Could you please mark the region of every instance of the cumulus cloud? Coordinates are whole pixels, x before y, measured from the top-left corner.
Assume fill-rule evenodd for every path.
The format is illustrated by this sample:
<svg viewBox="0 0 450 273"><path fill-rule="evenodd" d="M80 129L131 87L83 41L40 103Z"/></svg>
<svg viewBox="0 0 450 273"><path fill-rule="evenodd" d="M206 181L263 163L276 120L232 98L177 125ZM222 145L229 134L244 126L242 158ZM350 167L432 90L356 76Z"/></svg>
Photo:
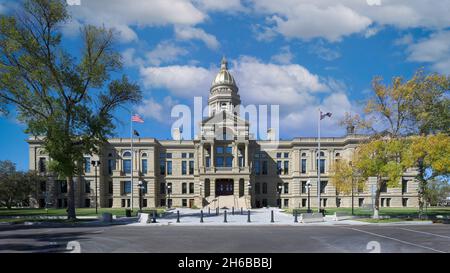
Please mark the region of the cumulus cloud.
<svg viewBox="0 0 450 273"><path fill-rule="evenodd" d="M245 10L244 6L241 4L241 0L229 0L225 1L209 0L194 0L194 2L200 9L208 11L218 11L231 13Z"/></svg>
<svg viewBox="0 0 450 273"><path fill-rule="evenodd" d="M181 47L177 46L172 43L167 41L162 41L164 42L159 43L154 49L146 54L148 61L151 65L155 65L159 66L162 63L166 63L175 61L181 56L188 54L187 50Z"/></svg>
<svg viewBox="0 0 450 273"><path fill-rule="evenodd" d="M368 1L344 0L301 0L297 1L289 0L272 1L268 0L252 0L254 11L263 14L274 21L271 29L289 38L299 38L307 40L318 37L324 38L332 42L341 40L345 36L357 33L362 33L367 37L374 35L383 26L388 25L403 29L421 27L431 29L443 29L450 26L450 0L437 1L431 0L412 0L380 1L375 5L369 5Z"/></svg>
<svg viewBox="0 0 450 273"><path fill-rule="evenodd" d="M133 41L137 39L137 35L131 26L143 27L150 26L159 26L172 24L187 25L194 25L204 21L207 15L196 7L189 0L175 0L171 1L161 0L155 0L151 1L145 0L133 0L132 4L121 0L98 0L94 1L83 1L81 6L69 6L69 10L73 17L72 23L87 23L97 25L103 25L114 28L120 33L121 40L125 42Z"/></svg>
<svg viewBox="0 0 450 273"><path fill-rule="evenodd" d="M416 43L410 44L407 48L408 53L409 51L408 61L430 63L434 70L446 74L450 74L450 31L440 31L442 32L433 33L427 38L421 40Z"/></svg>
<svg viewBox="0 0 450 273"><path fill-rule="evenodd" d="M149 118L157 121L161 123L170 123L170 116L171 108L179 102L173 100L170 96L166 96L162 102L158 102L152 98L144 99L141 104L135 107L135 111L144 118Z"/></svg>
<svg viewBox="0 0 450 273"><path fill-rule="evenodd" d="M175 34L177 39L184 40L190 40L194 39L196 40L200 40L204 42L208 48L212 49L216 49L219 47L219 43L214 35L213 35L206 33L203 29L187 26L176 26L175 29Z"/></svg>

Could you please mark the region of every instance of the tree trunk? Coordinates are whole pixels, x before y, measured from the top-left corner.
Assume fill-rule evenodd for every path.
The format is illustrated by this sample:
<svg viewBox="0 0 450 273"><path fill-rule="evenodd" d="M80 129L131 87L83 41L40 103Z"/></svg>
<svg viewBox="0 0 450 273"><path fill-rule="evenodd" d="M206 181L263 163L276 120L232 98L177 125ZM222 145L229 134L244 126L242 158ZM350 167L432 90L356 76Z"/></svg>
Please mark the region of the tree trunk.
<svg viewBox="0 0 450 273"><path fill-rule="evenodd" d="M375 219L379 219L380 200L380 196L382 184L383 182L381 178L382 177L377 177L377 181L375 197L375 203L373 217Z"/></svg>
<svg viewBox="0 0 450 273"><path fill-rule="evenodd" d="M67 209L68 217L69 221L71 219L76 219L75 202L75 192L73 176L68 176L67 179L67 185L68 189L67 189L68 205Z"/></svg>
<svg viewBox="0 0 450 273"><path fill-rule="evenodd" d="M418 174L416 178L418 179L419 183L418 193L419 211L419 218L420 220L423 216L423 212L425 201L425 196L426 182L427 182L424 177L425 177L425 170L423 164L423 160L419 158L418 165Z"/></svg>

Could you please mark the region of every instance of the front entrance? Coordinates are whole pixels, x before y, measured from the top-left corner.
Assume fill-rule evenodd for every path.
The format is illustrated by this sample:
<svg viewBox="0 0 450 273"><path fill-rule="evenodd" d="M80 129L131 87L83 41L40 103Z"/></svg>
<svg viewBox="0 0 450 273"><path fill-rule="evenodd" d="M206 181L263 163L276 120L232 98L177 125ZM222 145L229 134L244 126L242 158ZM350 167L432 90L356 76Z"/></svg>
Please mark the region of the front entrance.
<svg viewBox="0 0 450 273"><path fill-rule="evenodd" d="M216 196L229 195L233 195L234 193L234 183L233 179L217 179L215 183L215 194Z"/></svg>
<svg viewBox="0 0 450 273"><path fill-rule="evenodd" d="M189 208L192 208L194 205L194 199L189 199Z"/></svg>

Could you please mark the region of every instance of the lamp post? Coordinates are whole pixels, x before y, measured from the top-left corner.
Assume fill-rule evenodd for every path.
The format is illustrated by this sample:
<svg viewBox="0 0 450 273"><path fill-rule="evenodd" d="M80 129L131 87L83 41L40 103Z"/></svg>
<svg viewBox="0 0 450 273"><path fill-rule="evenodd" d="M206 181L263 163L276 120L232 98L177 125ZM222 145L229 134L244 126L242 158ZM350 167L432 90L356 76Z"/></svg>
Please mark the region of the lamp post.
<svg viewBox="0 0 450 273"><path fill-rule="evenodd" d="M91 163L93 167L94 165L95 173L95 206L96 214L98 214L98 197L97 180L97 167L101 166L100 165L100 161L96 160L92 160Z"/></svg>
<svg viewBox="0 0 450 273"><path fill-rule="evenodd" d="M311 182L309 179L306 184L306 186L308 194L308 208L307 213L311 213L312 212L310 208L310 196Z"/></svg>
<svg viewBox="0 0 450 273"><path fill-rule="evenodd" d="M279 208L281 208L281 202L282 204L281 200L282 186L281 184L279 185L278 186L279 200L278 198L279 202Z"/></svg>
<svg viewBox="0 0 450 273"><path fill-rule="evenodd" d="M171 207L170 201L171 199L170 200L171 188L172 188L171 185L167 185L168 196L167 205L168 209L172 208Z"/></svg>
<svg viewBox="0 0 450 273"><path fill-rule="evenodd" d="M143 213L142 212L142 197L144 186L143 181L139 181L138 183L139 193L139 212Z"/></svg>
<svg viewBox="0 0 450 273"><path fill-rule="evenodd" d="M354 215L354 180L353 175L354 173L353 168L352 161L350 161L349 164L352 170L351 173L351 183L352 187L351 192L352 200L351 204L352 202L352 215Z"/></svg>
<svg viewBox="0 0 450 273"><path fill-rule="evenodd" d="M203 209L203 200L202 195L203 183L201 182L199 182L200 200L201 206Z"/></svg>

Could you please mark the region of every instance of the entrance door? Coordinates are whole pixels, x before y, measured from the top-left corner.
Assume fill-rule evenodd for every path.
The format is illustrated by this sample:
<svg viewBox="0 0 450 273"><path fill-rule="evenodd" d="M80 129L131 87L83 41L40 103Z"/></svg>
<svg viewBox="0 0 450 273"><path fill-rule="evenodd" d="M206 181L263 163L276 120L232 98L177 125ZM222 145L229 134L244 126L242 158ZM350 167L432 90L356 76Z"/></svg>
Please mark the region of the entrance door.
<svg viewBox="0 0 450 273"><path fill-rule="evenodd" d="M189 208L192 208L194 205L194 199L189 199Z"/></svg>
<svg viewBox="0 0 450 273"><path fill-rule="evenodd" d="M227 195L232 195L234 194L234 190L233 187L234 181L231 179L218 179L220 180L216 180L215 190L216 196Z"/></svg>

